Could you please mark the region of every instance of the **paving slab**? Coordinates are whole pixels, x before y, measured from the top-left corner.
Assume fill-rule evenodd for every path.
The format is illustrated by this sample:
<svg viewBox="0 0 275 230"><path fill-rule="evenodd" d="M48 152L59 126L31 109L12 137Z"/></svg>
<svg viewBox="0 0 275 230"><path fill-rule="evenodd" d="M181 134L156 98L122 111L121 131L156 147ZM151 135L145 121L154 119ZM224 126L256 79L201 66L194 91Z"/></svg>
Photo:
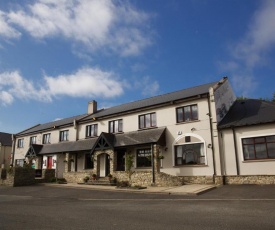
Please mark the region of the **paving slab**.
<svg viewBox="0 0 275 230"><path fill-rule="evenodd" d="M213 189L217 187L214 185L205 185L195 184L172 187L167 187L149 186L144 189L122 188L118 188L115 186L92 185L83 184L71 183L63 184L47 183L42 184L45 186L54 186L68 188L68 187L73 188L84 189L99 190L120 191L128 192L147 193L157 193L173 195L198 195Z"/></svg>

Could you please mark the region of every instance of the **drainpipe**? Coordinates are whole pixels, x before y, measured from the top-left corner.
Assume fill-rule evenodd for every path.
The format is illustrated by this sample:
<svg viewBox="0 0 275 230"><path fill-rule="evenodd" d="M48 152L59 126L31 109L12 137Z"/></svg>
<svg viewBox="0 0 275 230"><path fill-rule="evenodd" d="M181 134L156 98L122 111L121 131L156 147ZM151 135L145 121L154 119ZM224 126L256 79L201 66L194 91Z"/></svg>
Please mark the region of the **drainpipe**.
<svg viewBox="0 0 275 230"><path fill-rule="evenodd" d="M235 129L232 125L231 129L232 127L233 134L234 148L235 152L236 166L237 176L239 176L239 163L238 154L237 145L236 134Z"/></svg>
<svg viewBox="0 0 275 230"><path fill-rule="evenodd" d="M212 116L210 102L210 96L208 93L208 103L209 119L210 130L211 136L212 149L213 159L213 172L214 176L216 175L216 171L215 158L215 149L214 144L213 133L212 120Z"/></svg>
<svg viewBox="0 0 275 230"><path fill-rule="evenodd" d="M154 154L153 149L154 151L153 144L151 144L151 148L152 160L152 184L155 184L155 165L154 158Z"/></svg>
<svg viewBox="0 0 275 230"><path fill-rule="evenodd" d="M16 139L16 135L13 134L12 137L13 146L12 147L12 162L11 163L14 168L14 163L15 151Z"/></svg>

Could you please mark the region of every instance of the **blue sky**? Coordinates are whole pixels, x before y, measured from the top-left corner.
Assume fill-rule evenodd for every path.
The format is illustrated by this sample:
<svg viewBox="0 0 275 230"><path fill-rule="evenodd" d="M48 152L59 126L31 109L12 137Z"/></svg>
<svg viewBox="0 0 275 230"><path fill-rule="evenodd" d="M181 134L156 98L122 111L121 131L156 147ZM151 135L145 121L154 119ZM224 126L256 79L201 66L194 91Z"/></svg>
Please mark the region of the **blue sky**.
<svg viewBox="0 0 275 230"><path fill-rule="evenodd" d="M245 0L134 0L130 1L124 0L13 0L6 1L0 0L0 132L16 133L37 124L86 113L88 101L96 100L100 109L219 80L224 76L228 76L236 95L254 98L271 98L275 90L275 13L275 1Z"/></svg>

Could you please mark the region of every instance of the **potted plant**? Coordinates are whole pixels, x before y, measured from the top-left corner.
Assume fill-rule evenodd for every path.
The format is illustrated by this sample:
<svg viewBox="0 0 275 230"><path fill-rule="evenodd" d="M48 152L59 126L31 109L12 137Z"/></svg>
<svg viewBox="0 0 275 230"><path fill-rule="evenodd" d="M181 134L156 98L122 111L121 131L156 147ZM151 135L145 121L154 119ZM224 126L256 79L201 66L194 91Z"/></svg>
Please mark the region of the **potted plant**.
<svg viewBox="0 0 275 230"><path fill-rule="evenodd" d="M86 184L89 180L91 178L88 176L87 176L83 178L83 180Z"/></svg>
<svg viewBox="0 0 275 230"><path fill-rule="evenodd" d="M113 176L111 175L113 174L109 174L106 176L110 179L108 180L111 181Z"/></svg>
<svg viewBox="0 0 275 230"><path fill-rule="evenodd" d="M95 180L96 180L97 176L96 174L92 174L92 179Z"/></svg>
<svg viewBox="0 0 275 230"><path fill-rule="evenodd" d="M164 159L164 156L163 155L159 155L158 158L159 159Z"/></svg>

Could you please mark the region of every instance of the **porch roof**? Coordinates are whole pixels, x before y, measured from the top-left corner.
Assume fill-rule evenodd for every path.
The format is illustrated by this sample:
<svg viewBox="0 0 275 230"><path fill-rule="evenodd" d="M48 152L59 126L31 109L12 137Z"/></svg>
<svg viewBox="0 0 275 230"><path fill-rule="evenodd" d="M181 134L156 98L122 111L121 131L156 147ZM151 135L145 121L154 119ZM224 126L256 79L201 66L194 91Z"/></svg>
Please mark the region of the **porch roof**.
<svg viewBox="0 0 275 230"><path fill-rule="evenodd" d="M145 144L157 143L163 146L166 144L165 132L166 128L162 126L162 128L151 129L131 132L120 134L115 135L114 146L115 147L131 146Z"/></svg>
<svg viewBox="0 0 275 230"><path fill-rule="evenodd" d="M26 157L30 156L34 156L46 154L59 153L81 151L85 151L85 150L89 151L94 150L96 143L98 143L100 138L104 137L105 138L107 137L109 143L109 147L122 147L138 145L155 143L159 144L163 146L166 144L165 139L165 133L166 127L161 127L163 128L159 128L137 131L119 134L102 133L98 138L93 138L82 140L65 142L61 142L56 144L48 144L44 145L32 144L26 153Z"/></svg>

